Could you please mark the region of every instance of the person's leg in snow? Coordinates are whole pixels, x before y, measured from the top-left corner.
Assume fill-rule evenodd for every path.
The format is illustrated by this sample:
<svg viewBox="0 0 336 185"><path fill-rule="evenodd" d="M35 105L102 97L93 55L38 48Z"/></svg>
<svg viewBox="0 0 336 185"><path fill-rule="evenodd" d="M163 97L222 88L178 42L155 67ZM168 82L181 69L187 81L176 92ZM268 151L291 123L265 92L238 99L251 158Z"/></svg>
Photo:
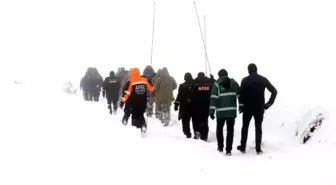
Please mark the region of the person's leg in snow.
<svg viewBox="0 0 336 185"><path fill-rule="evenodd" d="M206 118L207 119L203 119L202 124L201 122L199 130L200 132L200 139L204 141L207 141L208 139L208 134L209 130L208 123L208 119Z"/></svg>
<svg viewBox="0 0 336 185"><path fill-rule="evenodd" d="M97 102L99 101L100 92L98 91L94 93L94 101Z"/></svg>
<svg viewBox="0 0 336 185"><path fill-rule="evenodd" d="M226 149L226 155L230 156L231 154L233 142L234 136L234 129L235 119L233 118L229 118L227 119L226 120L227 129L226 142L226 146L225 151Z"/></svg>
<svg viewBox="0 0 336 185"><path fill-rule="evenodd" d="M170 122L170 105L168 104L163 104L161 105L162 115L162 119L161 121L164 126L168 126Z"/></svg>
<svg viewBox="0 0 336 185"><path fill-rule="evenodd" d="M192 117L192 121L194 133L194 139L200 139L200 125L202 124L202 120L198 114L193 114Z"/></svg>
<svg viewBox="0 0 336 185"><path fill-rule="evenodd" d="M148 102L147 111L146 109L147 115L148 117L152 117L154 113L153 111L154 107L152 106L154 106L155 98L154 97L150 97Z"/></svg>
<svg viewBox="0 0 336 185"><path fill-rule="evenodd" d="M134 126L139 129L141 129L141 133L144 134L146 133L147 129L146 121L144 116L145 110L141 111L141 110L132 109L132 126Z"/></svg>
<svg viewBox="0 0 336 185"><path fill-rule="evenodd" d="M259 111L254 114L255 126L255 133L256 149L255 147L257 154L261 154L264 152L261 150L262 134L262 125L264 112L263 111Z"/></svg>
<svg viewBox="0 0 336 185"><path fill-rule="evenodd" d="M158 102L156 98L155 103L155 117L161 121L161 106Z"/></svg>
<svg viewBox="0 0 336 185"><path fill-rule="evenodd" d="M118 100L117 99L113 99L112 101L113 107L113 113L116 114L117 114L118 104Z"/></svg>
<svg viewBox="0 0 336 185"><path fill-rule="evenodd" d="M89 95L88 91L84 90L83 92L83 96L85 101L89 101Z"/></svg>
<svg viewBox="0 0 336 185"><path fill-rule="evenodd" d="M112 101L111 97L108 97L107 95L107 101L109 112L111 115L112 113L112 109L111 105Z"/></svg>
<svg viewBox="0 0 336 185"><path fill-rule="evenodd" d="M236 148L243 153L245 153L246 149L246 145L248 136L248 132L251 119L252 119L253 113L254 112L248 111L244 111L243 114L243 123L241 131L241 138L240 145Z"/></svg>
<svg viewBox="0 0 336 185"><path fill-rule="evenodd" d="M217 118L216 132L217 144L218 148L216 149L220 152L223 152L224 144L223 130L225 122L225 119L223 118Z"/></svg>
<svg viewBox="0 0 336 185"><path fill-rule="evenodd" d="M185 135L187 138L191 138L190 125L191 116L187 115L182 115L182 130Z"/></svg>
<svg viewBox="0 0 336 185"><path fill-rule="evenodd" d="M93 95L92 91L87 91L88 93L88 99L89 101L93 101Z"/></svg>
<svg viewBox="0 0 336 185"><path fill-rule="evenodd" d="M122 119L122 123L125 125L127 125L129 119L132 112L131 109L130 105L127 101L125 104L124 113L124 115Z"/></svg>

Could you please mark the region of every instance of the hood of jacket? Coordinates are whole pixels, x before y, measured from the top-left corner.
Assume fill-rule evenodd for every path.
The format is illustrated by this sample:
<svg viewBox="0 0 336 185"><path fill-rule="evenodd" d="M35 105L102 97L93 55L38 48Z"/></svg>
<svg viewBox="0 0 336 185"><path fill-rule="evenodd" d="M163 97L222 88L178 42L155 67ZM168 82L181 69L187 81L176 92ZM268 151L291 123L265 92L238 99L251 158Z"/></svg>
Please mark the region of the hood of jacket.
<svg viewBox="0 0 336 185"><path fill-rule="evenodd" d="M189 73L185 73L184 78L185 82L190 83L193 81L193 77L192 77L191 73L187 72Z"/></svg>
<svg viewBox="0 0 336 185"><path fill-rule="evenodd" d="M169 77L170 76L167 68L163 68L160 72L160 75L158 76L163 77Z"/></svg>
<svg viewBox="0 0 336 185"><path fill-rule="evenodd" d="M115 77L115 72L113 71L110 72L110 77Z"/></svg>
<svg viewBox="0 0 336 185"><path fill-rule="evenodd" d="M226 76L224 77L220 77L217 81L218 84L223 87L228 89L229 88L231 87L231 80L233 80Z"/></svg>
<svg viewBox="0 0 336 185"><path fill-rule="evenodd" d="M135 80L140 78L141 77L139 68L132 68L131 70L130 68L129 76L130 74L130 79Z"/></svg>
<svg viewBox="0 0 336 185"><path fill-rule="evenodd" d="M155 72L153 68L151 68L153 67L149 65L147 66L146 66L143 72L143 75L147 77L155 75Z"/></svg>

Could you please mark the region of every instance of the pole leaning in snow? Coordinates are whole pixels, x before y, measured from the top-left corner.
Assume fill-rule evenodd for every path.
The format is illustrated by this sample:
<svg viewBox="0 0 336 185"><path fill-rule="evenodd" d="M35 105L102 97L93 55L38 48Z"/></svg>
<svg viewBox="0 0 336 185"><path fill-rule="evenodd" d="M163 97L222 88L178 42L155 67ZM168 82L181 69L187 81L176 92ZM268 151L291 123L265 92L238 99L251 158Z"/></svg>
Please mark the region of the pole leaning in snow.
<svg viewBox="0 0 336 185"><path fill-rule="evenodd" d="M199 26L202 39L205 52L206 61L207 61L209 67L209 71L211 75L211 69L209 61L206 47L205 42L205 41L202 30L199 17L197 10L196 4L194 1L194 5L197 17L198 23Z"/></svg>
<svg viewBox="0 0 336 185"><path fill-rule="evenodd" d="M206 17L204 14L204 34L205 46L206 44ZM208 69L206 54L205 57L205 73L207 77L207 67Z"/></svg>
<svg viewBox="0 0 336 185"><path fill-rule="evenodd" d="M152 66L153 50L154 36L155 21L155 3L154 1L153 14L153 20L152 33L152 37L151 52L151 56L150 65Z"/></svg>

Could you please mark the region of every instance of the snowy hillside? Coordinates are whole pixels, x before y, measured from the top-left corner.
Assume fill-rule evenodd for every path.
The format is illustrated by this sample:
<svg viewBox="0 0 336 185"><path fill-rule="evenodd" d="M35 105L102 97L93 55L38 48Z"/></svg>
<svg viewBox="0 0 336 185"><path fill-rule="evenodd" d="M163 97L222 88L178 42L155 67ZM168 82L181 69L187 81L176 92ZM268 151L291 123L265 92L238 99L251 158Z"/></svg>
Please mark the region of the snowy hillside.
<svg viewBox="0 0 336 185"><path fill-rule="evenodd" d="M120 123L122 112L115 116L109 115L105 99L97 103L82 101L81 92L67 94L61 91L68 79L76 88L88 67L96 67L104 78L112 71L122 66L126 68L137 67L142 71L152 58L155 71L166 66L171 76L180 84L186 72L191 72L194 77L205 68L205 54L193 1L169 0L156 0L155 34L152 38L153 0L141 0L112 1L104 0L62 0L54 1L32 0L0 1L0 85L0 185L57 185L134 185L166 185L249 184L267 185L336 184L333 177L336 164L336 132L335 85L336 74L334 70L336 45L335 2L330 0L311 1L297 0L270 1L266 0L219 1L215 0L196 0L202 30L206 26L206 46L213 75L217 78L217 71L224 67L231 77L239 82L248 74L247 65L252 62L258 64L258 71L269 79L279 92L274 105L266 111L263 124L264 155L257 156L253 150L254 126L250 126L247 155L243 155L235 150L230 158L216 152L215 121L210 121L209 143L185 139L180 122L176 121L177 114L173 111L173 121L169 127L164 127L155 119L148 119L148 138L142 139L138 130ZM322 126L307 144L303 145L295 135L298 126L307 125L320 112L327 117ZM240 141L241 118L239 114L235 126L234 149ZM154 49L151 57L152 40Z"/></svg>
<svg viewBox="0 0 336 185"><path fill-rule="evenodd" d="M214 121L210 123L210 143L185 139L179 122L175 121L168 127L164 127L155 120L149 119L148 128L148 138L142 139L139 132L130 126L123 126L120 121L122 113L115 116L109 115L104 101L97 103L81 101L81 95L69 95L55 89L45 92L41 92L32 85L10 85L12 91L2 94L4 98L0 106L1 115L0 126L0 184L6 185L15 184L60 184L64 185L85 184L203 184L207 183L260 184L308 183L331 184L335 182L331 176L334 173L326 168L335 166L336 143L328 142L312 142L306 145L298 145L291 137L293 130L289 129L285 132L280 125L267 126L265 121L264 155L258 157L252 149L252 142L253 134L250 134L249 144L251 152L243 155L234 150L232 158L216 152L215 125ZM235 147L240 139L241 122L238 118L235 130ZM325 122L322 134L335 133L331 128L330 122Z"/></svg>

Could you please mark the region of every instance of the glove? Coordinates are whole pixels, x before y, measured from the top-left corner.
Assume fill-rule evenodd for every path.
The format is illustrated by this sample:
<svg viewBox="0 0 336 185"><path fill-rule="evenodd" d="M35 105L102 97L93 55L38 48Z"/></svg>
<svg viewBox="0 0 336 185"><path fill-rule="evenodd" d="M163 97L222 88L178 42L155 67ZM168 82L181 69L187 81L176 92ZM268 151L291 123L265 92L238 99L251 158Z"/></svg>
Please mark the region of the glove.
<svg viewBox="0 0 336 185"><path fill-rule="evenodd" d="M271 107L271 104L267 103L264 105L264 109L266 110Z"/></svg>
<svg viewBox="0 0 336 185"><path fill-rule="evenodd" d="M174 109L176 111L178 111L178 108L179 104L175 103L174 106L175 104Z"/></svg>
<svg viewBox="0 0 336 185"><path fill-rule="evenodd" d="M122 109L124 105L124 102L120 102L120 108Z"/></svg>
<svg viewBox="0 0 336 185"><path fill-rule="evenodd" d="M239 113L240 115L243 111L243 106L240 105L239 108Z"/></svg>
<svg viewBox="0 0 336 185"><path fill-rule="evenodd" d="M213 112L211 115L210 113L210 117L213 121L215 118L215 116Z"/></svg>
<svg viewBox="0 0 336 185"><path fill-rule="evenodd" d="M103 98L105 98L106 92L104 90L102 93Z"/></svg>

